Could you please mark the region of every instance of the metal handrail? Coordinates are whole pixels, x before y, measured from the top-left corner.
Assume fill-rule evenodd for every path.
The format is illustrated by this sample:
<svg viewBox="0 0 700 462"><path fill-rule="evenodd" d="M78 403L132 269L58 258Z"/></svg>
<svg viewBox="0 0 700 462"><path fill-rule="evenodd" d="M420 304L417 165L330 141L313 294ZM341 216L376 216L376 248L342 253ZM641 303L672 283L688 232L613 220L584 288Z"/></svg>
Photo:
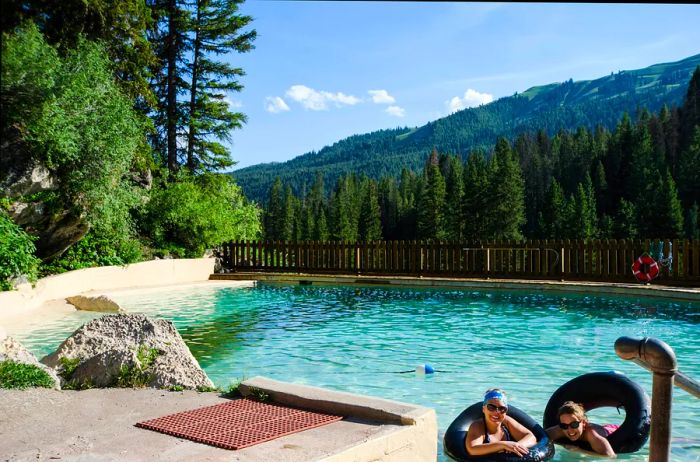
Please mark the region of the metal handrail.
<svg viewBox="0 0 700 462"><path fill-rule="evenodd" d="M680 388L696 398L700 398L700 382L698 382L681 371L677 369L674 375L674 385ZM654 372L644 361L637 359L632 359L632 362L650 371L650 372Z"/></svg>
<svg viewBox="0 0 700 462"><path fill-rule="evenodd" d="M668 462L670 455L671 427L672 392L674 383L692 395L700 398L700 384L677 369L677 363L675 353L671 347L661 340L646 337L640 340L628 337L619 337L615 343L615 351L620 358L632 361L653 373L652 391L651 428L649 458L649 462Z"/></svg>

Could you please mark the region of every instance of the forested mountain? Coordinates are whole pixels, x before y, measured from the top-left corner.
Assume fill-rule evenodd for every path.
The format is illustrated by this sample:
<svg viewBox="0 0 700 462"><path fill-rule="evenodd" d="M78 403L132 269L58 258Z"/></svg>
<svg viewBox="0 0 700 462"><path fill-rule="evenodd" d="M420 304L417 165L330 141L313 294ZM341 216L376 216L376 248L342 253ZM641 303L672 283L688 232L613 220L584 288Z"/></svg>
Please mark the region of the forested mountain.
<svg viewBox="0 0 700 462"><path fill-rule="evenodd" d="M326 185L334 185L340 176L353 172L377 179L387 176L398 177L402 169L417 170L422 168L427 154L435 148L441 153L451 154L465 160L474 149L491 150L501 136L513 141L520 133L543 130L551 137L561 129L574 130L581 127L593 129L598 125L612 131L626 111L634 118L639 107L656 113L665 105L672 106L682 104L691 75L700 62L699 54L674 63L657 64L643 69L614 73L596 80L558 83L535 87L509 97L505 97L483 106L463 110L416 128L389 129L349 137L316 152L311 152L282 163L261 164L238 170L232 173L248 198L263 203L268 200L270 188L276 176L296 194L306 194L320 172Z"/></svg>
<svg viewBox="0 0 700 462"><path fill-rule="evenodd" d="M690 80L681 106L664 107L656 114L641 107L635 121L625 112L612 131L598 125L594 130L583 126L570 130L560 130L552 137L543 130L529 130L517 135L512 143L502 136L489 149L472 151L465 161L454 155L433 150L425 153L422 169L402 169L399 180L390 175L375 180L362 173L341 175L334 184L326 185L320 172L307 193L297 195L277 177L271 188L265 210L264 237L270 240L327 240L358 241L388 240L541 239L575 239L700 238L700 69L698 65Z"/></svg>

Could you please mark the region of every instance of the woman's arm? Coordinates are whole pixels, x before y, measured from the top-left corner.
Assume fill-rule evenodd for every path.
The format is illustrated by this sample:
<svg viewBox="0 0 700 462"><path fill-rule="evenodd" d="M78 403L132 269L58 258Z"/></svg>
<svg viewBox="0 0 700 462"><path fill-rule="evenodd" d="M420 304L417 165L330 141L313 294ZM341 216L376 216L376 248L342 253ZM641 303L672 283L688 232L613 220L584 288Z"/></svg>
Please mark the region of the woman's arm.
<svg viewBox="0 0 700 462"><path fill-rule="evenodd" d="M530 447L536 444L537 441L533 433L524 426L511 417L507 416L505 422L513 437L517 442L527 447Z"/></svg>
<svg viewBox="0 0 700 462"><path fill-rule="evenodd" d="M546 429L546 432L551 441L555 441L559 439L564 437L564 434L562 429L557 425L558 426L553 426Z"/></svg>
<svg viewBox="0 0 700 462"><path fill-rule="evenodd" d="M611 458L616 458L616 455L609 442L606 438L601 435L593 428L588 428L585 436L592 449L598 454L604 455Z"/></svg>
<svg viewBox="0 0 700 462"><path fill-rule="evenodd" d="M473 456L478 456L496 453L505 449L500 441L496 442L484 443L485 428L482 422L474 422L469 428L465 441L467 453Z"/></svg>

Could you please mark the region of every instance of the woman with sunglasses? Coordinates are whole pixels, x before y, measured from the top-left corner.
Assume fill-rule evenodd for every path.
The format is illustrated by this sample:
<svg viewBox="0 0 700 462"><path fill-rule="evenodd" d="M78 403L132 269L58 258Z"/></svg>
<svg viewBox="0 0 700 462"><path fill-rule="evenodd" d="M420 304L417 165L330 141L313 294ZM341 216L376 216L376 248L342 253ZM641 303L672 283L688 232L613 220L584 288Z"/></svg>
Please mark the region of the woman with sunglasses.
<svg viewBox="0 0 700 462"><path fill-rule="evenodd" d="M612 424L603 426L589 422L584 410L583 406L572 401L566 401L558 410L559 425L550 427L546 430L549 437L554 441L564 437L568 438L571 442L584 442L588 443L593 451L598 454L607 456L614 459L616 455L607 438L610 434L616 430L617 426Z"/></svg>
<svg viewBox="0 0 700 462"><path fill-rule="evenodd" d="M465 443L468 454L475 456L479 456L503 452L511 453L520 457L527 455L530 447L536 444L536 439L533 433L507 414L508 409L506 393L498 388L488 390L484 396L482 410L482 419L476 421L469 427Z"/></svg>

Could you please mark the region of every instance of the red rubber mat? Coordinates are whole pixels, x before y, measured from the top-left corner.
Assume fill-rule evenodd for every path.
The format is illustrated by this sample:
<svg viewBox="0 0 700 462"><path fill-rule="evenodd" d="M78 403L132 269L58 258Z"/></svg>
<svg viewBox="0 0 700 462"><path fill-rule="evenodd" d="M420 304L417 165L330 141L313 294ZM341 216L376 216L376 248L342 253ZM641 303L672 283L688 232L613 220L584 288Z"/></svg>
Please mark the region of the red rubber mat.
<svg viewBox="0 0 700 462"><path fill-rule="evenodd" d="M264 403L248 399L240 399L221 404L178 413L147 421L136 423L137 427L152 430L174 436L226 449L241 449L286 435L313 428L341 420L341 416L313 412L287 407L281 405Z"/></svg>

